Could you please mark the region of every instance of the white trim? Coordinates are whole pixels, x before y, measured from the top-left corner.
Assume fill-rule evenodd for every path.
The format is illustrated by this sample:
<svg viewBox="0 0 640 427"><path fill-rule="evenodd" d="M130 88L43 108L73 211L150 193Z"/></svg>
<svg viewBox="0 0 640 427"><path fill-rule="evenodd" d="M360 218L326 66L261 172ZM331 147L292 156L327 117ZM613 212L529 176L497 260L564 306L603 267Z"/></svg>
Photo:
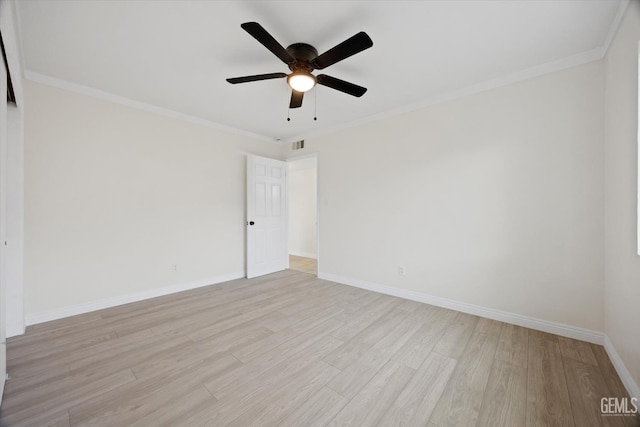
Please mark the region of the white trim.
<svg viewBox="0 0 640 427"><path fill-rule="evenodd" d="M183 113L146 103L137 101L108 92L45 75L28 70L24 71L25 79L65 90L151 112L168 117L202 125L231 133L254 138L275 144L284 145L303 139L334 133L346 129L400 115L435 105L469 96L475 94L537 77L588 63L602 59L609 45L601 47L526 69L507 75L428 98L418 102L386 111L342 124L315 131L305 132L279 140L275 140L271 137L254 133ZM624 13L624 8L619 8L618 15L621 9Z"/></svg>
<svg viewBox="0 0 640 427"><path fill-rule="evenodd" d="M356 279L348 278L332 274L319 272L318 277L322 279L398 297L458 311L511 324L525 327L579 340L601 345L603 344L603 333L574 326L554 322L536 318L475 305L413 291L363 281Z"/></svg>
<svg viewBox="0 0 640 427"><path fill-rule="evenodd" d="M389 118L425 108L501 87L549 74L599 60L603 58L603 51L600 47L595 49L536 66L507 75L434 96L415 103L382 112L343 124L319 130L299 134L282 140L286 144L303 139L334 133L338 131Z"/></svg>
<svg viewBox="0 0 640 427"><path fill-rule="evenodd" d="M288 157L284 160L287 162L292 162L305 159L312 158L316 158L317 161L317 152L312 152L310 153L302 154L289 157Z"/></svg>
<svg viewBox="0 0 640 427"><path fill-rule="evenodd" d="M6 192L7 202L6 209L7 233L6 260L8 264L6 270L5 308L6 318L6 336L9 337L23 334L25 329L24 318L24 249L24 102L23 79L23 59L19 36L19 15L16 10L15 3L8 1L0 1L0 26L2 31L8 66L12 76L12 82L17 106L7 105L7 161L9 165L6 170Z"/></svg>
<svg viewBox="0 0 640 427"><path fill-rule="evenodd" d="M7 208L6 212L7 228L7 262L6 269L7 279L5 292L6 336L11 337L24 334L25 330L24 315L24 146L23 142L24 132L24 119L23 108L19 107L8 106L7 111ZM21 101L16 94L17 102Z"/></svg>
<svg viewBox="0 0 640 427"><path fill-rule="evenodd" d="M274 141L272 138L261 135L201 118L143 102L141 102L90 87L74 83L27 70L25 70L25 79L38 83L64 90L127 106L167 117L200 125L226 132L269 142L275 144L280 145L281 141Z"/></svg>
<svg viewBox="0 0 640 427"><path fill-rule="evenodd" d="M630 396L640 399L640 386L636 383L631 374L623 362L609 338L605 333L604 338L604 347L612 363Z"/></svg>
<svg viewBox="0 0 640 427"><path fill-rule="evenodd" d="M631 0L622 0L619 4L616 14L612 22L602 47L602 58L606 55L611 44L616 34L624 16L627 8Z"/></svg>
<svg viewBox="0 0 640 427"><path fill-rule="evenodd" d="M26 316L26 324L27 326L81 314L112 307L166 295L197 288L216 284L245 277L244 271L242 271L180 284L139 292L132 294L98 300L46 311L28 314Z"/></svg>
<svg viewBox="0 0 640 427"><path fill-rule="evenodd" d="M294 251L289 250L289 255L314 259L318 258L317 257L317 255L313 253L302 252Z"/></svg>
<svg viewBox="0 0 640 427"><path fill-rule="evenodd" d="M26 69L25 65L26 63L24 55L24 49L21 34L23 34L22 30L23 26L21 20L21 15L18 10L17 0L7 1L12 4L11 7L12 14L10 19L15 23L14 33L16 46L19 60L19 64L21 76L24 80L24 72ZM22 82L20 82L20 83L22 87Z"/></svg>

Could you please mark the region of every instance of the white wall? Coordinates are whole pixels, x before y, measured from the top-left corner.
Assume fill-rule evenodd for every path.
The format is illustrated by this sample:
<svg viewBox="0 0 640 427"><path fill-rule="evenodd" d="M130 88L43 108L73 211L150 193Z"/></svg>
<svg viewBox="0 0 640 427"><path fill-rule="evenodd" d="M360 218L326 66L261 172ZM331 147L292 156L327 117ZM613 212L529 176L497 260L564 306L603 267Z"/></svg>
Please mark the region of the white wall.
<svg viewBox="0 0 640 427"><path fill-rule="evenodd" d="M245 266L245 152L278 158L282 150L280 146L165 117L90 97L31 82L25 82L25 307L28 322L67 313L64 308L90 305L90 303L181 284L204 283L243 275Z"/></svg>
<svg viewBox="0 0 640 427"><path fill-rule="evenodd" d="M640 398L640 303L640 257L637 253L638 197L638 52L640 37L640 2L632 0L606 58L606 239L605 331L621 360L631 373L626 385Z"/></svg>
<svg viewBox="0 0 640 427"><path fill-rule="evenodd" d="M313 258L317 257L317 231L316 227L317 207L317 164L315 158L310 158L289 162L289 187L289 254Z"/></svg>
<svg viewBox="0 0 640 427"><path fill-rule="evenodd" d="M321 275L348 282L381 285L592 330L603 332L604 234L603 190L604 86L603 63L598 61L417 111L363 125L326 136L305 139L306 152L318 152L319 179ZM406 276L398 276L398 266L406 267Z"/></svg>

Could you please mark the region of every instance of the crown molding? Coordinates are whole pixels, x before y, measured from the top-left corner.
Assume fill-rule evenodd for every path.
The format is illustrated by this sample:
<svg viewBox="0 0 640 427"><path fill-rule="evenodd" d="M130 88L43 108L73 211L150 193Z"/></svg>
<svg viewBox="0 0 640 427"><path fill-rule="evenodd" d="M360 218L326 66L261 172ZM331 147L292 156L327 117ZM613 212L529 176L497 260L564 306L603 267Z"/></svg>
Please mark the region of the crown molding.
<svg viewBox="0 0 640 427"><path fill-rule="evenodd" d="M266 136L243 130L198 117L150 104L134 100L87 86L81 85L28 70L25 70L25 79L30 81L87 96L137 109L167 117L207 127L221 131L272 143L272 144L281 145L281 141L276 141Z"/></svg>
<svg viewBox="0 0 640 427"><path fill-rule="evenodd" d="M352 128L376 121L386 119L490 90L560 71L602 59L606 53L619 27L630 0L621 0L603 45L597 48L574 55L529 68L504 76L479 83L424 99L418 102L396 108L338 125L314 131L304 132L279 140L275 140L269 136L258 134L205 119L146 103L137 101L107 92L27 70L24 71L25 78L32 81L70 91L162 115L176 119L205 126L230 133L265 141L278 145L283 145L299 140L331 134L347 129Z"/></svg>
<svg viewBox="0 0 640 427"><path fill-rule="evenodd" d="M289 143L302 139L306 139L334 133L343 130L408 113L490 90L542 76L603 59L603 51L600 47L591 50L526 69L504 76L424 99L418 102L362 118L351 122L320 130L296 135L282 141Z"/></svg>
<svg viewBox="0 0 640 427"><path fill-rule="evenodd" d="M604 57L607 53L610 46L621 24L623 18L630 2L630 0L621 0L618 6L616 14L612 22L606 37L603 45L601 49L601 57Z"/></svg>

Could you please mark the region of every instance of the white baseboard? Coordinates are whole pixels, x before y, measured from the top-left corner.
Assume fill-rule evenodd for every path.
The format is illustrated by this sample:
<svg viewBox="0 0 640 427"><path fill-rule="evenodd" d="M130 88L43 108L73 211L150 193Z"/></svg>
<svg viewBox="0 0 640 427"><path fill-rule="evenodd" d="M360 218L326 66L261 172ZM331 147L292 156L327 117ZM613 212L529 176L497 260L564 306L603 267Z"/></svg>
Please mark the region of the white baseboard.
<svg viewBox="0 0 640 427"><path fill-rule="evenodd" d="M525 327L579 340L601 345L604 343L604 333L578 327L544 320L509 312L484 307L426 294L379 284L365 282L357 279L348 278L328 273L319 272L318 277L322 279L398 297L458 311L511 324Z"/></svg>
<svg viewBox="0 0 640 427"><path fill-rule="evenodd" d="M604 347L626 389L630 396L640 399L640 386L636 382L618 354L608 336L605 333L604 338Z"/></svg>
<svg viewBox="0 0 640 427"><path fill-rule="evenodd" d="M208 278L186 283L178 284L169 286L106 299L78 304L57 309L49 310L35 313L27 314L25 320L27 326L72 316L121 305L148 299L215 284L246 277L244 271Z"/></svg>
<svg viewBox="0 0 640 427"><path fill-rule="evenodd" d="M293 251L289 251L289 255L297 256L302 257L314 259L318 258L316 257L318 256L314 253L303 252Z"/></svg>

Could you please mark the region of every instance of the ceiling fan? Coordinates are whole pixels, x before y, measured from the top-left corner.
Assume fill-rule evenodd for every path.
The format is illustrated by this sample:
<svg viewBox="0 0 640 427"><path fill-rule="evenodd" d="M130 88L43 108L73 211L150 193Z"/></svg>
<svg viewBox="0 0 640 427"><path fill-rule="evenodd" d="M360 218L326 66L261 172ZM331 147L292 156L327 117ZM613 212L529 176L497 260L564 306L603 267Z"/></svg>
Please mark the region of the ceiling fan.
<svg viewBox="0 0 640 427"><path fill-rule="evenodd" d="M312 70L321 70L373 46L371 38L364 32L358 33L320 55L314 47L305 43L295 43L285 48L277 41L259 24L255 22L246 22L240 26L288 66L292 73L273 73L231 78L226 79L229 83L234 84L281 78L287 78L287 82L292 89L292 93L289 108L301 108L304 93L312 88L317 84L323 85L356 97L362 96L368 89L337 78L322 74L316 76L312 75Z"/></svg>

